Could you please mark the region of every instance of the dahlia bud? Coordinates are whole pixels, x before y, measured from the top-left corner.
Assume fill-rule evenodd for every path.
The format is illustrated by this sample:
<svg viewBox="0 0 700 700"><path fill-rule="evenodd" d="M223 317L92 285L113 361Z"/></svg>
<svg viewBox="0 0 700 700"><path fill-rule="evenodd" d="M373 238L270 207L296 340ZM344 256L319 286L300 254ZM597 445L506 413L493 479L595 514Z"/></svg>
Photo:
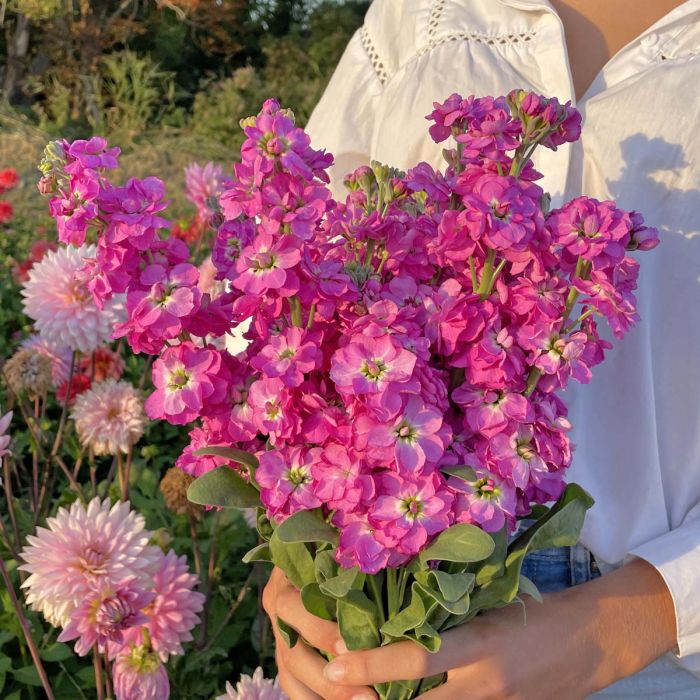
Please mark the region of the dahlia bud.
<svg viewBox="0 0 700 700"><path fill-rule="evenodd" d="M186 514L194 516L199 516L201 512L201 508L187 499L187 490L190 484L194 481L194 477L188 474L177 467L170 467L161 480L159 488L163 495L167 508L177 514Z"/></svg>

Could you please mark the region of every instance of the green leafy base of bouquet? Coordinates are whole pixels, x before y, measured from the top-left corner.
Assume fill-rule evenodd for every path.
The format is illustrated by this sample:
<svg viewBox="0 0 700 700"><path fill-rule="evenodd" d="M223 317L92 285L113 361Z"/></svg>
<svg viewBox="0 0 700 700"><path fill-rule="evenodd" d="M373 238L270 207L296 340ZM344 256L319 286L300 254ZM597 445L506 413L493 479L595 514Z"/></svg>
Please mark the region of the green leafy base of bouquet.
<svg viewBox="0 0 700 700"><path fill-rule="evenodd" d="M433 653L439 651L442 632L467 622L482 612L521 601L523 594L542 600L535 584L521 574L522 561L529 552L552 547L573 546L578 540L586 512L593 504L592 498L577 484L568 485L559 500L550 508L540 507L530 516L535 521L509 543L505 529L491 535L470 524L457 524L444 531L406 566L382 571L374 575L340 567L335 560L338 532L324 518L320 510L298 512L276 526L267 519L261 507L254 477L257 461L253 455L223 447L209 448L205 453L226 457L248 469L247 480L232 468L222 466L200 477L191 484L187 496L196 503L222 507L259 508L258 530L264 541L245 556L243 561L268 561L279 567L299 590L306 609L317 617L338 623L341 634L349 650L369 649L403 640L412 640ZM381 700L410 700L445 681L444 674L419 681L392 682L374 687ZM277 623L283 638L291 647L298 641L298 633L279 617Z"/></svg>

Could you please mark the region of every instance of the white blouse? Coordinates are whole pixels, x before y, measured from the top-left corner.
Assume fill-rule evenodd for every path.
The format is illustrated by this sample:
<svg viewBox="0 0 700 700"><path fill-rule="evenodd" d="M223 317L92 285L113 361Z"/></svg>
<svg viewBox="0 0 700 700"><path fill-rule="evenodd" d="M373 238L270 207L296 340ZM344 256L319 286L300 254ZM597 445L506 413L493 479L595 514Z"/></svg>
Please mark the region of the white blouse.
<svg viewBox="0 0 700 700"><path fill-rule="evenodd" d="M661 232L661 246L641 258L639 305L642 321L595 371L591 385L571 387L567 394L577 447L570 476L592 494L596 502L587 519L582 540L602 564L617 565L633 554L646 559L660 571L674 596L678 629L678 651L687 667L700 674L700 0L688 0L612 57L578 105L584 116L583 141L555 152L540 150L535 160L555 203L580 194L616 200L622 208L640 210ZM373 158L406 170L421 160L441 166L441 147L430 140L424 115L450 94L501 95L518 86L569 101L574 97L562 22L547 0L374 0L362 28L355 34L307 127L316 147L325 147L335 155L333 190L342 192L342 175Z"/></svg>

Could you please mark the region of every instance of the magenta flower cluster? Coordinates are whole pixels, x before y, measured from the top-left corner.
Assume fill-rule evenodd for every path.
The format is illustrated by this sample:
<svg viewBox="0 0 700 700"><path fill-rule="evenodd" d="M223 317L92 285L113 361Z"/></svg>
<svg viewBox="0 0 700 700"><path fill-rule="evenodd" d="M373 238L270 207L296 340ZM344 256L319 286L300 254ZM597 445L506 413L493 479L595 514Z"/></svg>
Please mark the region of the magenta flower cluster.
<svg viewBox="0 0 700 700"><path fill-rule="evenodd" d="M551 212L530 156L538 145L551 149L580 137L580 116L570 105L518 90L504 98L450 97L429 115L431 136L439 143L453 137L442 172L423 162L404 174L375 162L348 175L346 201L334 201L327 186L331 156L312 148L307 135L273 99L266 102L258 116L244 121L242 157L219 199L221 220L211 259L230 290L212 302L196 291L196 273L174 242L156 236L163 191L150 180L114 189L102 180L97 200L101 227L92 292L126 291L129 316L121 331L135 350L158 354L153 370L155 388L146 405L150 417L178 424L200 421L177 464L195 477L227 461L220 456L197 457L198 448L230 444L256 454L261 464L254 476L269 518L278 522L300 510L321 508L339 530L338 562L371 573L405 564L439 533L455 523L473 523L490 532L515 527L516 519L560 495L571 456L566 405L559 395L571 378L585 384L611 344L600 338L596 322L602 317L620 338L637 319L634 294L639 266L628 253L653 248L659 240L638 214L582 196ZM219 340L230 328L244 325L248 348L232 357Z"/></svg>

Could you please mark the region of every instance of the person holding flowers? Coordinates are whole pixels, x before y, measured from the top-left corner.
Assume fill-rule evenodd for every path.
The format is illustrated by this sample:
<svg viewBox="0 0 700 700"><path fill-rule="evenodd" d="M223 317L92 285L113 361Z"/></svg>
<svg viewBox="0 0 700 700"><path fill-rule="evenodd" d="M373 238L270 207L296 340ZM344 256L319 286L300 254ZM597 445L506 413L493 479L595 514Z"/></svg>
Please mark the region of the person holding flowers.
<svg viewBox="0 0 700 700"><path fill-rule="evenodd" d="M695 133L700 97L694 88L700 76L700 4L695 0L419 0L415 2L376 0L345 54L307 129L316 143L336 154L330 171L333 194L342 192L342 175L374 159L407 169L420 160L436 167L441 161L440 146L471 107L450 94L504 94L520 86L578 101L584 127L582 142L553 144L558 151L538 149L534 160L556 207L576 190L640 210L661 230L661 245L640 278L639 305L644 323L615 348L590 385L572 393L570 416L577 450L571 473L595 497L579 546L533 558L523 568L549 594L542 605L527 603L527 625L517 605L491 611L442 635L442 649L433 655L411 640L349 653L336 625L308 614L295 587L276 569L264 595L272 620L281 615L306 640L290 648L278 638L278 659L282 687L292 700L376 698L369 686L448 672L448 682L423 694L424 700L520 698L649 697L678 700L700 697L700 449L698 445L700 368L693 351L700 342L700 194L700 142ZM406 366L397 348L383 347L380 362L353 338L346 344L331 372L343 392L370 395L379 406L392 398L383 388L405 380ZM524 433L509 441L498 435L498 422L507 411L528 411L528 407L465 393L459 399L474 430L493 430L494 459L518 479L527 479L541 467L528 450L532 435ZM621 234L615 209L590 211L586 200L575 201L555 216L554 228L563 247L592 261L593 270L606 264L596 246ZM492 211L490 246L516 246L534 233L526 225L531 198L527 185L506 192L486 182L480 191L467 183L472 210ZM537 365L551 382L569 375L587 380L585 337L553 338L534 325L516 345L544 343ZM398 485L389 480L375 506L388 534L398 528L407 544L421 533L396 522L396 502L430 508L427 527L444 513L445 499L430 483ZM378 450L394 450L405 466L418 464L442 438L428 415L419 413L420 438L406 444L384 428L367 427L366 433ZM471 370L489 374L509 372L521 361L507 332L494 328L491 342L463 361ZM634 320L610 289L590 278L576 288L610 320L611 332L620 337ZM384 553L358 522L352 531L356 550L369 568L383 566ZM495 105L483 123L482 139L504 149L513 136ZM468 308L457 309L451 317L435 298L440 343L448 348L454 323L470 324ZM523 289L518 303L546 308L556 296L555 280L548 287ZM413 174L436 201L447 188L428 166ZM443 237L440 253L450 265L465 264L472 252ZM431 140L427 138L420 116L432 112ZM497 516L492 508L479 511L483 523ZM646 249L646 233L639 232L633 245ZM486 481L478 487L498 494L498 484ZM348 473L353 494L363 485ZM332 453L332 463L342 465L345 457ZM416 420L416 412L407 408L406 421ZM459 226L479 226L479 220L468 220ZM329 653L330 663L312 648ZM328 483L329 498L338 490Z"/></svg>

